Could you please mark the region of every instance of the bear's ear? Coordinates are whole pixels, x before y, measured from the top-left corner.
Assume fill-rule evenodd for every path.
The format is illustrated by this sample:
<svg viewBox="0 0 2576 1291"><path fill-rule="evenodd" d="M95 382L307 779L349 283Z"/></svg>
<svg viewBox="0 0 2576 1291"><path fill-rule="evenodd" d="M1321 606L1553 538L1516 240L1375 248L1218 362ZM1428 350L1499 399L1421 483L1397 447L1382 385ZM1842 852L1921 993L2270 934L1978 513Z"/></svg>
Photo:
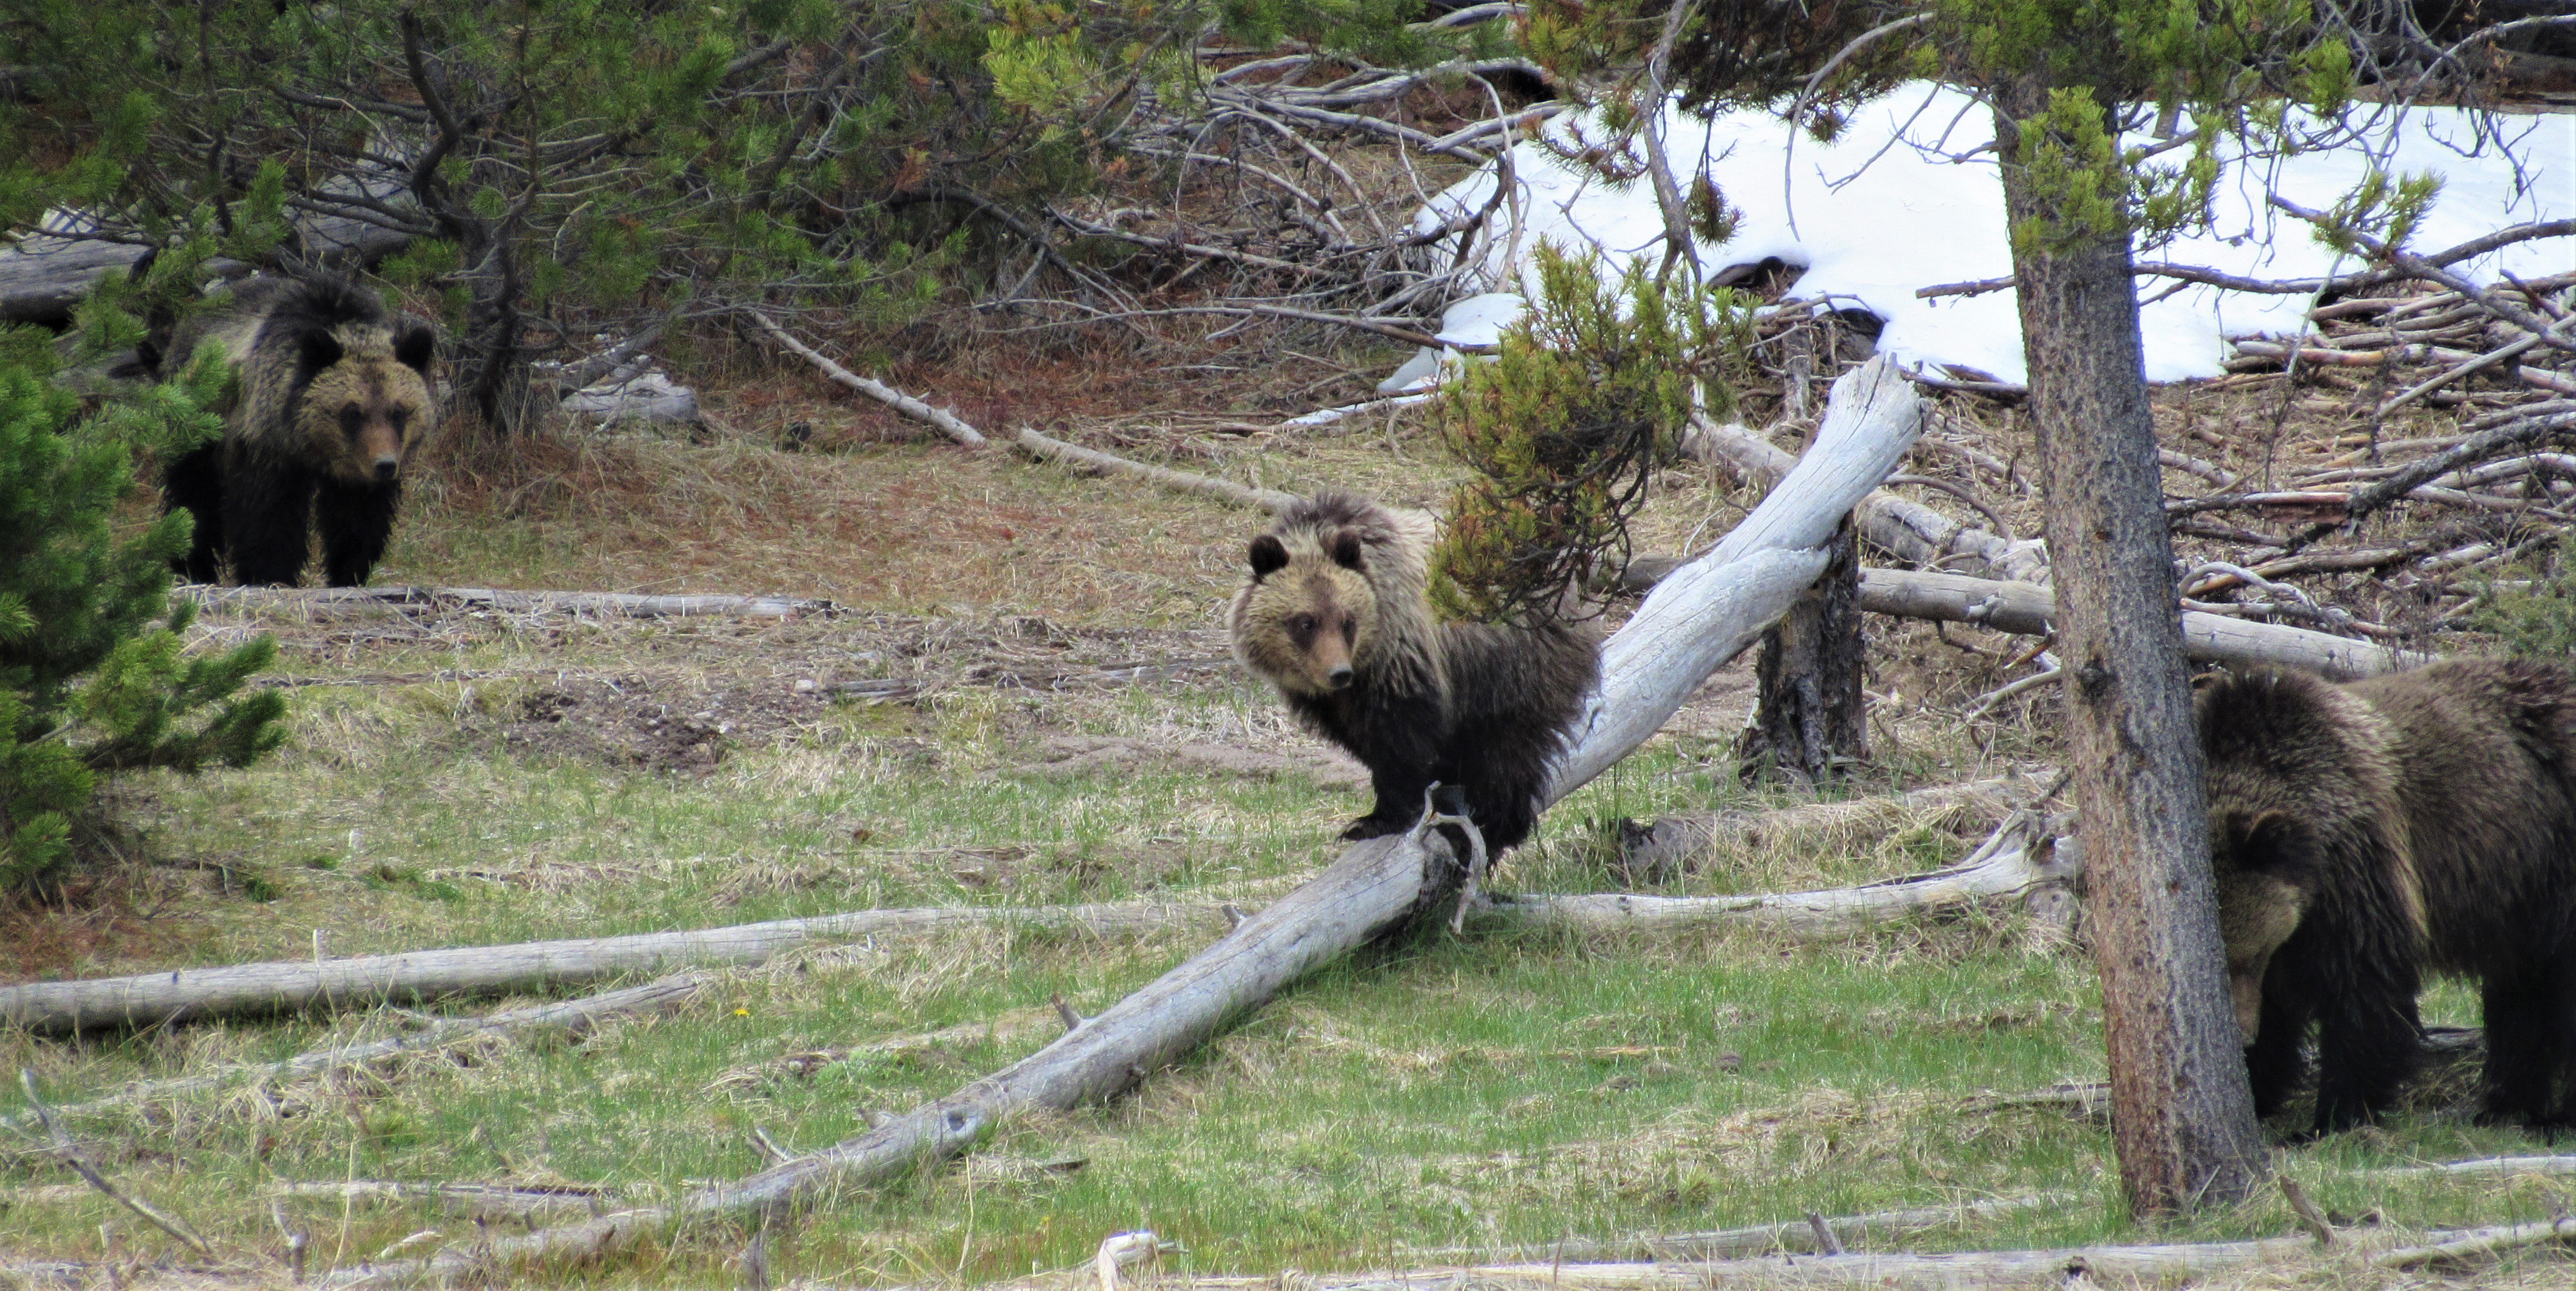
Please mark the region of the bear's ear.
<svg viewBox="0 0 2576 1291"><path fill-rule="evenodd" d="M394 338L394 357L402 364L412 368L427 379L435 356L435 336L430 328L414 324L398 328Z"/></svg>
<svg viewBox="0 0 2576 1291"><path fill-rule="evenodd" d="M2295 883L2313 871L2318 863L2316 835L2307 825L2285 811L2267 810L2249 816L2233 816L2227 823L2227 841L2238 868L2270 874Z"/></svg>
<svg viewBox="0 0 2576 1291"><path fill-rule="evenodd" d="M1337 535L1331 549L1331 556L1335 563L1355 572L1363 568L1363 546L1358 534L1346 530Z"/></svg>
<svg viewBox="0 0 2576 1291"><path fill-rule="evenodd" d="M327 329L315 328L303 333L298 339L298 361L300 371L308 375L318 373L339 362L346 352L338 341Z"/></svg>
<svg viewBox="0 0 2576 1291"><path fill-rule="evenodd" d="M1265 533L1253 539L1249 547L1249 559L1254 578L1258 580L1288 564L1288 555L1283 545L1275 535Z"/></svg>

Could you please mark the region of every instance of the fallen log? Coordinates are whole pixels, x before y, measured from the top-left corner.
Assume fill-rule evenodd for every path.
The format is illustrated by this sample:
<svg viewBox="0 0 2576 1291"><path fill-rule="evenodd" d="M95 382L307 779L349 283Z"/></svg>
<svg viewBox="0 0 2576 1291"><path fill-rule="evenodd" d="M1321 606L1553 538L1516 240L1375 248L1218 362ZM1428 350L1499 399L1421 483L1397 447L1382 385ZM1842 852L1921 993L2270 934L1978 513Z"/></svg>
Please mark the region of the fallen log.
<svg viewBox="0 0 2576 1291"><path fill-rule="evenodd" d="M1294 495L1274 490L1253 488L1212 477L1149 464L1058 440L1025 426L1006 439L1036 458L1090 470L1136 478L1176 490L1211 496L1239 505L1274 512L1295 501ZM835 382L875 400L909 418L935 428L963 446L978 449L989 447L994 440L951 412L933 407L872 379L855 374L796 339L766 317L752 310L744 313L780 345L800 357Z"/></svg>
<svg viewBox="0 0 2576 1291"><path fill-rule="evenodd" d="M1297 496L1276 490L1252 488L1218 478L1151 465L1061 441L1024 426L1013 437L1013 441L1037 458L1107 473L1120 474L1154 483L1177 491L1199 493L1239 505L1276 513L1297 500Z"/></svg>
<svg viewBox="0 0 2576 1291"><path fill-rule="evenodd" d="M2024 811L1995 831L1971 857L1941 870L1852 887L1798 893L1703 897L1664 897L1630 894L1487 896L1470 919L1507 921L1516 925L1593 933L1678 931L1732 925L1759 927L1798 937L1834 936L1895 918L2022 894L2044 883L2068 883L2081 872L2081 862L2071 837L2050 838L2042 817Z"/></svg>
<svg viewBox="0 0 2576 1291"><path fill-rule="evenodd" d="M2408 1269L2437 1264L2457 1263L2533 1246L2576 1242L2576 1218L2559 1218L2548 1222L2501 1226L2436 1235L2426 1243L2379 1253L2369 1260L2373 1267L2391 1269Z"/></svg>
<svg viewBox="0 0 2576 1291"><path fill-rule="evenodd" d="M2187 653L2194 661L2247 666L2286 666L2307 669L2342 681L2421 666L2439 657L2427 652L2399 650L2368 641L2285 625L2251 621L2193 609L2179 612ZM1935 572L1869 568L1861 571L1861 606L1865 611L1895 616L1964 623L2022 635L2051 635L2055 608L2053 591L2040 584ZM1628 583L1654 586L1678 565L1662 557L1641 557L1631 562Z"/></svg>
<svg viewBox="0 0 2576 1291"><path fill-rule="evenodd" d="M32 1031L54 1033L266 1014L310 1008L362 1007L587 984L620 975L694 965L756 965L788 950L817 942L877 935L921 935L958 927L1011 924L1111 936L1165 927L1182 918L1221 919L1216 905L1175 910L1165 903L1140 901L1064 907L967 907L865 911L706 930L561 940L338 959L281 961L90 980L30 983L0 988L0 1022Z"/></svg>
<svg viewBox="0 0 2576 1291"><path fill-rule="evenodd" d="M1749 646L1823 570L1828 560L1826 547L1846 514L1875 488L1922 430L1923 404L1892 362L1874 360L1838 378L1814 444L1753 511L1710 550L1671 571L1602 651L1603 683L1574 727L1575 738L1552 783L1549 803L1592 779L1655 732L1706 678Z"/></svg>
<svg viewBox="0 0 2576 1291"><path fill-rule="evenodd" d="M2284 625L2251 622L2198 610L2180 613L2187 654L2195 660L2239 665L2300 667L2345 681L2429 664L2436 656ZM2054 593L2045 586L1940 573L1869 568L1862 572L1861 602L1867 612L1966 623L2023 635L2049 635L2055 612Z"/></svg>
<svg viewBox="0 0 2576 1291"><path fill-rule="evenodd" d="M982 433L947 410L935 408L880 382L855 374L794 338L766 316L754 310L744 310L742 314L783 347L807 361L829 379L882 404L911 419L933 427L965 447L982 448L989 442Z"/></svg>
<svg viewBox="0 0 2576 1291"><path fill-rule="evenodd" d="M1940 512L1877 488L1853 510L1855 519L1866 539L1910 564L1927 565L1958 555L1970 556L1999 578L2034 580L2048 569L2045 544L1970 527ZM1702 459L1723 464L1749 482L1774 486L1797 459L1739 423L1718 423L1696 414L1682 436L1682 450Z"/></svg>
<svg viewBox="0 0 2576 1291"><path fill-rule="evenodd" d="M314 617L328 617L336 611L394 606L422 606L446 609L482 609L521 614L597 614L637 618L708 616L780 618L837 613L829 600L737 595L651 595L620 593L405 586L318 588L242 587L188 584L175 587L172 594L208 610L299 609Z"/></svg>
<svg viewBox="0 0 2576 1291"><path fill-rule="evenodd" d="M638 986L587 997L508 1010L477 1018L443 1019L417 1031L380 1040L311 1051L274 1063L253 1065L236 1071L137 1083L111 1096L51 1109L57 1117L78 1117L221 1087L246 1078L258 1082L289 1080L333 1070L343 1070L401 1055L437 1049L462 1040L486 1036L514 1036L559 1029L578 1036L606 1018L668 1011L686 1005L709 980L704 974L683 973ZM0 1116L0 1130L34 1125L38 1118L32 1113Z"/></svg>
<svg viewBox="0 0 2576 1291"><path fill-rule="evenodd" d="M1460 880L1459 866L1436 831L1419 830L1355 844L1319 875L1167 974L1018 1063L841 1143L742 1179L695 1190L675 1203L441 1252L427 1258L336 1271L322 1285L344 1288L483 1276L512 1262L595 1255L627 1246L671 1222L782 1205L819 1187L873 1184L967 1149L1004 1118L1030 1111L1065 1110L1122 1093L1308 971L1412 921ZM1814 447L1773 493L1719 547L1670 578L1604 648L1604 680L1549 788L1550 803L1573 791L1652 735L1700 682L1781 615L1826 561L1823 545L1858 498L1882 480L1920 430L1921 400L1882 357L1838 379Z"/></svg>
<svg viewBox="0 0 2576 1291"><path fill-rule="evenodd" d="M1619 857L1614 863L1618 872L1658 880L1689 871L1692 862L1723 841L1758 842L1798 832L1882 826L1903 818L1983 803L2007 804L2041 789L2039 782L2017 777L1926 787L1896 795L1812 803L1760 812L1697 813L1659 817L1644 825L1622 821Z"/></svg>
<svg viewBox="0 0 2576 1291"><path fill-rule="evenodd" d="M1495 1250L1458 1247L1412 1251L1413 1256L1427 1260L1482 1259L1490 1263L1601 1262L1640 1259L1664 1262L1702 1261L1778 1252L1806 1253L1817 1249L1816 1223L1800 1220L1702 1232L1644 1235L1609 1240L1569 1239L1552 1243ZM2047 1193L1935 1207L1911 1208L1821 1219L1823 1227L1841 1243L1881 1242L2049 1206L2064 1206L2077 1201L2078 1193Z"/></svg>

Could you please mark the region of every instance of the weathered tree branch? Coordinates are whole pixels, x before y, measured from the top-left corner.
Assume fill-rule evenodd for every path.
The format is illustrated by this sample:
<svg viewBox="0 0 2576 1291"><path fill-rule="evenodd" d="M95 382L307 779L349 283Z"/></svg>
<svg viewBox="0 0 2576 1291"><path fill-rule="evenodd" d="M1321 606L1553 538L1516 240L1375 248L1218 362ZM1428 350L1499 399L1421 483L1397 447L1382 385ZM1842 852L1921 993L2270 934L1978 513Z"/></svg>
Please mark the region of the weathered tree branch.
<svg viewBox="0 0 2576 1291"><path fill-rule="evenodd" d="M288 1080L332 1070L342 1070L404 1054L440 1048L460 1040L484 1036L513 1036L535 1031L561 1029L573 1034L583 1033L605 1018L666 1011L686 1005L709 980L704 974L682 973L642 985L586 997L507 1010L482 1017L443 1019L423 1029L381 1040L310 1051L279 1062L249 1066L238 1071L138 1083L107 1097L53 1109L54 1116L75 1117L217 1088L244 1078L259 1081ZM0 1116L0 1128L18 1128L38 1119L37 1112Z"/></svg>
<svg viewBox="0 0 2576 1291"><path fill-rule="evenodd" d="M2199 611L2180 612L2187 654L2196 661L2245 665L2303 667L2341 680L2371 676L2432 662L2434 655L2393 649L2367 641L2283 625L2260 623ZM1862 575L1862 609L1883 614L1967 623L2022 635L2051 635L2056 613L2055 594L2046 586L1929 572L1867 568Z"/></svg>
<svg viewBox="0 0 2576 1291"><path fill-rule="evenodd" d="M339 1008L582 985L622 974L693 965L754 965L806 944L871 935L922 935L954 928L1006 923L1061 928L1105 937L1166 927L1178 917L1216 917L1212 906L1178 915L1163 903L1143 901L1067 907L969 907L865 911L696 931L561 940L339 959L282 961L121 977L0 987L0 1022L41 1033L149 1025L324 1007Z"/></svg>
<svg viewBox="0 0 2576 1291"><path fill-rule="evenodd" d="M2044 544L1967 526L1930 508L1881 489L1873 491L1854 511L1864 538L1908 562L1924 566L1954 555L1970 556L2000 577L2029 580L2046 572L2047 558ZM1774 484L1797 459L1738 423L1721 424L1696 414L1681 440L1684 451L1705 460L1721 463L1752 483Z"/></svg>
<svg viewBox="0 0 2576 1291"><path fill-rule="evenodd" d="M802 343L757 310L744 310L742 314L784 348L806 360L833 381L881 403L914 420L932 426L967 448L982 448L988 443L984 434L946 410L934 408L891 387L852 372Z"/></svg>
<svg viewBox="0 0 2576 1291"><path fill-rule="evenodd" d="M1664 897L1624 894L1490 897L1471 918L1499 918L1521 925L1597 933L1632 931L1664 932L1731 925L1755 926L1801 938L1831 937L1907 915L2020 894L2044 883L2071 881L2082 869L2071 838L2047 839L2043 817L2019 812L1967 859L1942 870L1853 887L1800 893L1712 897Z"/></svg>

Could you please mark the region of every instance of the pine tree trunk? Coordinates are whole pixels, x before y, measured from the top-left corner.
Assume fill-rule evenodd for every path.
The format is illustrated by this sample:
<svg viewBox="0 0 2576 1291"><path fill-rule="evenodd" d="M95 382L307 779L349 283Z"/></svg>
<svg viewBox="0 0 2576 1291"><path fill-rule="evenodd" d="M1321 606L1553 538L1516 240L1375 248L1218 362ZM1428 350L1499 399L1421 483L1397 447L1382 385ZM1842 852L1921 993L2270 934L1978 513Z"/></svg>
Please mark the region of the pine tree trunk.
<svg viewBox="0 0 2576 1291"><path fill-rule="evenodd" d="M2202 777L2142 355L2128 235L2075 233L2028 243L2021 231L2061 220L2056 193L2035 191L2023 139L2005 152L2003 172L2008 215L2016 232L2015 265L2055 576L2059 652L2069 670L2065 709L2096 951L2102 976L2116 1145L2128 1198L2139 1217L2180 1214L2243 1200L2268 1173L2227 988L2205 828ZM2016 123L2048 108L2046 87L2029 79L1997 88L1997 139L2015 140Z"/></svg>
<svg viewBox="0 0 2576 1291"><path fill-rule="evenodd" d="M1739 744L1739 758L1748 777L1758 773L1767 755L1769 764L1805 783L1815 783L1867 755L1866 720L1862 690L1864 655L1859 588L1856 530L1847 516L1829 549L1831 562L1813 590L1765 635L1757 666L1759 701L1754 721Z"/></svg>

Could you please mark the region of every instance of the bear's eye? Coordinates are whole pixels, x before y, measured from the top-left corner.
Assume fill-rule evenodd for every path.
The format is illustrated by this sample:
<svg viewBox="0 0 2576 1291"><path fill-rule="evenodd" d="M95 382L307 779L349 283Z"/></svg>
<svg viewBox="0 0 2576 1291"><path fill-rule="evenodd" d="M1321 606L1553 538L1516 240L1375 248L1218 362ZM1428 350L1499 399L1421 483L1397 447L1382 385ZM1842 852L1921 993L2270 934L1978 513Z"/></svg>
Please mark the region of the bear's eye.
<svg viewBox="0 0 2576 1291"><path fill-rule="evenodd" d="M1355 644L1357 620L1353 619L1344 619L1342 626L1342 633L1346 645Z"/></svg>
<svg viewBox="0 0 2576 1291"><path fill-rule="evenodd" d="M343 406L338 415L339 422L344 434L354 437L359 433L364 421L364 410L358 405L353 403Z"/></svg>
<svg viewBox="0 0 2576 1291"><path fill-rule="evenodd" d="M1313 614L1299 614L1292 617L1289 622L1289 627L1292 633L1301 638L1311 636L1319 627L1319 620Z"/></svg>
<svg viewBox="0 0 2576 1291"><path fill-rule="evenodd" d="M405 430L408 418L408 409L398 406L387 410L387 419L394 432L399 435Z"/></svg>

